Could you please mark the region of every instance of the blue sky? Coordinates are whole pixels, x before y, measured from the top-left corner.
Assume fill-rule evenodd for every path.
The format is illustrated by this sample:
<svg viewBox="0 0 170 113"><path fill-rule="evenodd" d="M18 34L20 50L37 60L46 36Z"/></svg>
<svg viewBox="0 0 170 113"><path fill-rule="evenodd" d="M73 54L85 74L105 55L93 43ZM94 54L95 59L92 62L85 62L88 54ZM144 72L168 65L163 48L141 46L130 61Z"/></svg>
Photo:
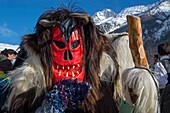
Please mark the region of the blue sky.
<svg viewBox="0 0 170 113"><path fill-rule="evenodd" d="M21 36L22 36L29 33L33 33L34 31L34 27L36 23L39 16L44 12L52 8L52 7L55 8L59 7L63 2L66 6L70 1L71 0L0 0L0 43L17 44L19 44L21 40ZM85 10L88 13L92 16L95 12L100 11L106 8L112 9L114 12L118 13L125 8L128 7L140 5L146 5L154 3L161 0L72 0L72 2L76 2L78 6Z"/></svg>

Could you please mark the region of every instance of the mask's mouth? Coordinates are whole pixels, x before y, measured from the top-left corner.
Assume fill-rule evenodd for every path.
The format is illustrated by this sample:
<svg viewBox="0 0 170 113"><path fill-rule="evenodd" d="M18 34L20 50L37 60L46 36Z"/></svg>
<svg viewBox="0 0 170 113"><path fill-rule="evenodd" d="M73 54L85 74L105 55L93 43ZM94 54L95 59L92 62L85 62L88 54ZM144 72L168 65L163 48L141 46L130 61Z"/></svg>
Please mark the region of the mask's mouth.
<svg viewBox="0 0 170 113"><path fill-rule="evenodd" d="M81 63L77 63L79 64L71 65L61 65L57 64L53 65L53 74L54 72L55 76L60 76L64 77L68 78L66 77L72 78L76 78L82 71L82 67L83 67Z"/></svg>
<svg viewBox="0 0 170 113"><path fill-rule="evenodd" d="M77 63L79 64L69 65L60 65L58 64L54 65L54 63L52 67L53 79L53 84L57 84L56 83L61 81L65 79L77 79L79 81L83 81L84 77L84 72L83 63Z"/></svg>

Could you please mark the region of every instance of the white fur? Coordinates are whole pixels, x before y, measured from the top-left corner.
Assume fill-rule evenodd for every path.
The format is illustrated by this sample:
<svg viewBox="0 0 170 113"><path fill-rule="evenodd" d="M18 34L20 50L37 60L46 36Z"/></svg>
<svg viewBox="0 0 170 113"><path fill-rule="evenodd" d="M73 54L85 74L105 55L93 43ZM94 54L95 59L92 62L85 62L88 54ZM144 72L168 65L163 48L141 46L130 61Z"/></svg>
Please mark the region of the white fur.
<svg viewBox="0 0 170 113"><path fill-rule="evenodd" d="M135 113L157 113L158 107L159 109L158 100L158 90L156 86L158 86L158 84L156 80L147 70L139 68L132 68L124 71L122 75L122 82L123 86L122 89L125 99L126 102L130 104L130 105L135 107ZM130 96L130 92L129 92L128 88L131 88L133 90L133 94L137 95L138 99L137 99L136 103L132 103Z"/></svg>
<svg viewBox="0 0 170 113"><path fill-rule="evenodd" d="M113 82L114 79L116 74L117 70L114 69L116 69L115 64L113 60L111 58L107 53L103 52L102 55L101 59L100 60L100 74L99 75L102 81ZM108 79L103 78L103 75L107 75L107 78L112 78L108 80Z"/></svg>
<svg viewBox="0 0 170 113"><path fill-rule="evenodd" d="M129 37L127 33L120 33L115 34L111 34L110 36L108 36L112 43L112 45L115 51L116 51L118 64L119 64L119 78L116 82L115 87L114 97L117 98L117 96L120 96L118 97L123 98L122 91L122 85L121 81L122 77L121 76L123 72L125 69L134 67L134 64L130 48L129 47Z"/></svg>
<svg viewBox="0 0 170 113"><path fill-rule="evenodd" d="M130 48L129 47L129 36L126 34L123 35L122 33L122 36L117 35L119 36L116 40L112 42L112 45L115 51L116 51L118 63L120 67L119 70L120 74L122 74L122 73L125 69L134 67L135 66L133 60Z"/></svg>

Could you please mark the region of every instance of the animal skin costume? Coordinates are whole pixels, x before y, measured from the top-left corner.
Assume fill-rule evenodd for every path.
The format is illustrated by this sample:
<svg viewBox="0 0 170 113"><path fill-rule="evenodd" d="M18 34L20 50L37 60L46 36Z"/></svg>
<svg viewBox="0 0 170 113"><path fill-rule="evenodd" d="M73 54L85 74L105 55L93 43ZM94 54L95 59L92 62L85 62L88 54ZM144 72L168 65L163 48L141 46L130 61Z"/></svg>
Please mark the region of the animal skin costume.
<svg viewBox="0 0 170 113"><path fill-rule="evenodd" d="M73 7L72 9L60 8L56 10L52 10L48 11L41 15L39 19L35 28L35 33L24 36L22 41L20 45L21 50L28 55L23 58L26 58L22 64L22 65L17 68L9 73L8 78L11 79L10 88L10 93L7 101L7 105L9 113L26 113L39 112L40 109L41 112L56 113L72 112L91 113L118 113L116 103L113 97L114 87L113 83L118 74L118 64L115 58L116 54L113 49L107 38L98 30L92 21L91 17L88 14ZM73 106L72 100L78 97L78 102L77 106ZM74 93L77 96L69 95L71 89L72 94L77 91L80 94ZM62 109L57 105L62 104L63 100L65 102ZM43 107L44 103L48 105L49 111ZM53 104L51 101L53 97L51 96L54 96L55 101ZM81 95L85 95L82 100ZM54 91L56 95L54 95ZM49 99L48 97L52 97Z"/></svg>

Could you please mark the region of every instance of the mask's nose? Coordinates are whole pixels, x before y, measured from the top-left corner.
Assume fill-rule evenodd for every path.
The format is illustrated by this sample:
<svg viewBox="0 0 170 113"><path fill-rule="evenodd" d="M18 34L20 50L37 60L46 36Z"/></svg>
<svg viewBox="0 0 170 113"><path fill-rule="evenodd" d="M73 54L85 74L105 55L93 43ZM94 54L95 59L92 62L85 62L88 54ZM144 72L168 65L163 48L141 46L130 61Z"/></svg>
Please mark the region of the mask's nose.
<svg viewBox="0 0 170 113"><path fill-rule="evenodd" d="M64 53L64 60L72 60L73 58L73 57L70 51L68 50L67 49Z"/></svg>

